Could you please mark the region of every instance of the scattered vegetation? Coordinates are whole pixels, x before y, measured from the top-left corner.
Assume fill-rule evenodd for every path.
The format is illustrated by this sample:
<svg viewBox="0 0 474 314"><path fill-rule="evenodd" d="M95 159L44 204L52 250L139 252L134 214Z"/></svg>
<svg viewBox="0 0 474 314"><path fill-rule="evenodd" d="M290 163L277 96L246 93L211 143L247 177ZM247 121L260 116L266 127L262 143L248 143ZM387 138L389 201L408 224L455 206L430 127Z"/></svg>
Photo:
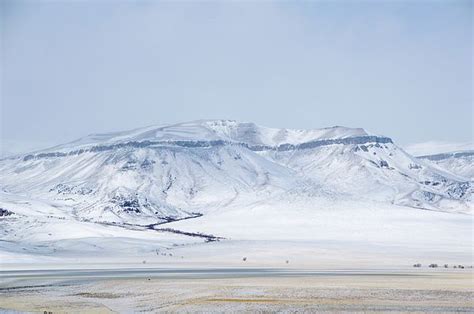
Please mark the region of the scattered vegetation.
<svg viewBox="0 0 474 314"><path fill-rule="evenodd" d="M83 292L75 294L77 296L89 298L111 299L113 299L120 298L121 296L117 294L102 292L98 293L86 292Z"/></svg>
<svg viewBox="0 0 474 314"><path fill-rule="evenodd" d="M219 241L225 238L215 236L213 235L201 233L191 232L187 232L175 229L169 228L150 228L153 230L164 232L168 232L178 234L194 237L204 238L206 242L210 242Z"/></svg>
<svg viewBox="0 0 474 314"><path fill-rule="evenodd" d="M472 264L471 266L466 266L459 264L457 265L453 265L453 268L456 269L463 269L468 268L472 269L473 268ZM439 267L438 264L434 263L432 263L427 266L430 268L437 268ZM420 263L415 263L417 264L413 264L413 267L417 268L421 268L422 266L422 264ZM443 268L447 269L450 267L449 264L445 264L444 263Z"/></svg>
<svg viewBox="0 0 474 314"><path fill-rule="evenodd" d="M8 210L1 208L0 209L0 217L4 217L9 216L14 214L14 213Z"/></svg>

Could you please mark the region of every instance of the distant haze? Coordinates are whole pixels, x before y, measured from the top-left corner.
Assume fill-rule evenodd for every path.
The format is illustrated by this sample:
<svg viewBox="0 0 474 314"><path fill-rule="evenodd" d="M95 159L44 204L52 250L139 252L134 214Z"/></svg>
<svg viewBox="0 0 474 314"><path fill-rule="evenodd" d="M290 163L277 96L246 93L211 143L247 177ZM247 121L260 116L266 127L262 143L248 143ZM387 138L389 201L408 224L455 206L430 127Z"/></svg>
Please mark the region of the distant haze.
<svg viewBox="0 0 474 314"><path fill-rule="evenodd" d="M2 151L26 150L66 142L91 133L125 130L150 125L201 119L235 119L272 127L306 129L340 125L364 128L371 132L390 136L399 144L433 141L452 142L471 142L473 137L472 50L472 1L373 1L243 2L79 1L22 1L2 0L1 5L1 127Z"/></svg>

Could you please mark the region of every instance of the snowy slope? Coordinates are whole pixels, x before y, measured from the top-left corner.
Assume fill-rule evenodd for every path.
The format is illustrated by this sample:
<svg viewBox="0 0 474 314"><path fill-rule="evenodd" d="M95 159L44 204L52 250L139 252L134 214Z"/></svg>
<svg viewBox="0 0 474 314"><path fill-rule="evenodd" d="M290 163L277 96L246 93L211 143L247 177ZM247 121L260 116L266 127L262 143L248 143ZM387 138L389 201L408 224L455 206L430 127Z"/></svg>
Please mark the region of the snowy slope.
<svg viewBox="0 0 474 314"><path fill-rule="evenodd" d="M419 156L418 158L424 160L432 165L441 169L444 169L469 180L474 180L474 150L466 150L464 151L459 151L443 153L428 155Z"/></svg>
<svg viewBox="0 0 474 314"><path fill-rule="evenodd" d="M472 191L471 183L466 179L461 178L441 169L434 168L428 163L411 156L391 142L383 143L370 142L365 144L353 145L340 145L324 146L308 150L300 150L285 152L267 152L268 156L277 162L324 184L329 189L351 195L353 199L377 200L394 204L411 206L428 209L463 211L472 209L470 202Z"/></svg>
<svg viewBox="0 0 474 314"><path fill-rule="evenodd" d="M249 194L264 197L272 193L288 190L301 184L292 170L271 162L243 147L230 147L224 146L190 149L179 147L160 146L151 148L127 147L100 152L77 154L65 157L51 157L23 160L5 160L1 168L3 188L10 193L22 194L50 201L67 203L70 209L77 217L101 221L151 223L193 216L193 212L200 212L223 206L237 198Z"/></svg>
<svg viewBox="0 0 474 314"><path fill-rule="evenodd" d="M405 150L414 156L416 156L432 166L452 173L465 178L471 181L474 179L474 143L470 142L458 143L444 142L440 142L430 141L432 142L427 142L408 145Z"/></svg>

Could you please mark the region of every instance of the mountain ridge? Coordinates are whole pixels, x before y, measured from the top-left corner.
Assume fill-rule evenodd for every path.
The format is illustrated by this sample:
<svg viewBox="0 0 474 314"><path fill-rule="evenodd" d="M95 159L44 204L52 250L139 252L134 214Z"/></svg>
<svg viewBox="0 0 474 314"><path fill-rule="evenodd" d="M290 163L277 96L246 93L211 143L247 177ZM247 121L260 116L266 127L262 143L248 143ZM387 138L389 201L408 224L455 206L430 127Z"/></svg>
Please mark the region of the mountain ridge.
<svg viewBox="0 0 474 314"><path fill-rule="evenodd" d="M441 153L427 155L417 156L420 160L428 161L432 165L448 171L454 174L464 178L467 180L474 180L474 150L463 150L459 151L456 151Z"/></svg>
<svg viewBox="0 0 474 314"><path fill-rule="evenodd" d="M111 145L126 142L138 142L151 141L155 142L178 141L223 141L231 143L240 143L255 146L259 145L273 147L285 144L296 145L308 142L322 140L333 140L354 137L374 136L381 137L370 133L361 128L353 128L338 126L316 129L294 129L262 127L250 122L238 122L234 120L196 120L188 122L164 125L156 125L124 131L104 133L94 133L68 143L33 152L37 153L85 148L100 145Z"/></svg>

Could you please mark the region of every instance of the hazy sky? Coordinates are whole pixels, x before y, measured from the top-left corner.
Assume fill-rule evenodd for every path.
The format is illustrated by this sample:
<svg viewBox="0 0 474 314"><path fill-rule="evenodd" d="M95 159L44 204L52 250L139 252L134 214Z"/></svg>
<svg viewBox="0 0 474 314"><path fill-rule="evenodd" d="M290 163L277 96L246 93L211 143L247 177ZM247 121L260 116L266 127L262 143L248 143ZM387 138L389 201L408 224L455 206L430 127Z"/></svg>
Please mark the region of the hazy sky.
<svg viewBox="0 0 474 314"><path fill-rule="evenodd" d="M433 140L462 142L473 140L473 86L472 73L473 9L470 1L375 1L296 2L240 1L233 2L87 1L17 1L1 0L1 126L3 143L27 147L65 142L92 133L127 129L150 125L208 118L222 118L250 121L267 126L295 128L318 128L336 125L363 127L372 132L389 136L401 144Z"/></svg>

